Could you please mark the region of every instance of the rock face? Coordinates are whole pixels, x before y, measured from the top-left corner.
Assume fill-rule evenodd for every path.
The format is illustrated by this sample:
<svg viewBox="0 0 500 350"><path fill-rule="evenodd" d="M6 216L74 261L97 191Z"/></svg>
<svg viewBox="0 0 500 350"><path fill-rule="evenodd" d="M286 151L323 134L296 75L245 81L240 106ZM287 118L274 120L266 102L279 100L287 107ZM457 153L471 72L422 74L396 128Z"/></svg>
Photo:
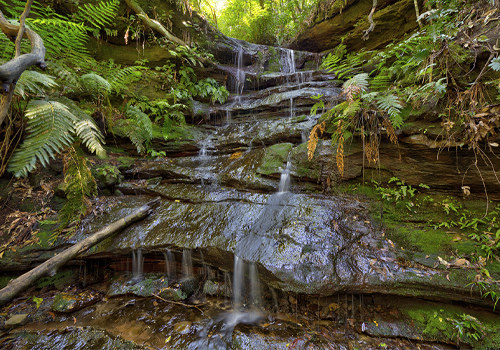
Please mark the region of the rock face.
<svg viewBox="0 0 500 350"><path fill-rule="evenodd" d="M367 41L362 40L363 33L369 26L367 18L371 10L373 2L372 0L349 0L342 2L336 2L330 11L322 17L316 19L316 23L297 38L289 48L314 52L323 52L333 49L342 42L349 51L359 51L360 49L371 50L382 47L396 39L400 38L418 27L416 20L415 9L413 0L399 0L395 1L385 0L379 1L372 19L376 24ZM418 5L422 8L420 0Z"/></svg>

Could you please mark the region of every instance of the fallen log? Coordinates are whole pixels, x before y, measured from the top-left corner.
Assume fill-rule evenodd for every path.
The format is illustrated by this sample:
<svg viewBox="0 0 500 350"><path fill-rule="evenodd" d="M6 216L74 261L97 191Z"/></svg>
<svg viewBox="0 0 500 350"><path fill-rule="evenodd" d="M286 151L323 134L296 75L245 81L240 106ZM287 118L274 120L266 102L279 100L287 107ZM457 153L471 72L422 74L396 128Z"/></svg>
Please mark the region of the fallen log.
<svg viewBox="0 0 500 350"><path fill-rule="evenodd" d="M160 205L160 197L157 197L136 210L129 215L118 220L62 252L33 269L17 278L9 282L7 286L0 291L0 305L4 304L10 301L19 293L28 287L32 283L44 276L56 270L70 260L74 258L88 249L133 223L149 215L156 206Z"/></svg>

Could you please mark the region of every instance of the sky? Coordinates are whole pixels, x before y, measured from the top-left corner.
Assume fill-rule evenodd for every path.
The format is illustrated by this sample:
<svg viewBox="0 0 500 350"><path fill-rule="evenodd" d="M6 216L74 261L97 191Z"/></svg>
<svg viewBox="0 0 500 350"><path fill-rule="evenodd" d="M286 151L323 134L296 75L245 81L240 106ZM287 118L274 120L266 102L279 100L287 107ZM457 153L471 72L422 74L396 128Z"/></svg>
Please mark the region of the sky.
<svg viewBox="0 0 500 350"><path fill-rule="evenodd" d="M221 10L224 5L226 1L227 0L212 0L212 3L215 3L216 8L218 9L216 10Z"/></svg>

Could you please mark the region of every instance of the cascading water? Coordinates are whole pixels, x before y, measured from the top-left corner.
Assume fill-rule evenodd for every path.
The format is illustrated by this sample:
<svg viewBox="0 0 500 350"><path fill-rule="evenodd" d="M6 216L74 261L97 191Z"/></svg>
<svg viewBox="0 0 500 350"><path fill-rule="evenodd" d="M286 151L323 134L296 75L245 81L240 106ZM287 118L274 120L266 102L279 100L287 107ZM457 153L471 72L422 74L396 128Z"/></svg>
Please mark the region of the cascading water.
<svg viewBox="0 0 500 350"><path fill-rule="evenodd" d="M174 256L170 250L169 249L165 252L163 252L165 260L165 264L167 276L170 280L175 279L176 273L176 267L175 260Z"/></svg>
<svg viewBox="0 0 500 350"><path fill-rule="evenodd" d="M193 277L193 271L192 254L191 249L184 249L183 251L182 264L182 270L183 276L184 278L188 278Z"/></svg>
<svg viewBox="0 0 500 350"><path fill-rule="evenodd" d="M241 306L242 299L243 295L245 262L241 259L235 255L234 260L233 283L233 306L235 310L238 310Z"/></svg>
<svg viewBox="0 0 500 350"><path fill-rule="evenodd" d="M143 272L144 260L143 258L141 249L137 249L136 251L132 251L132 264L133 280L138 281L142 280L144 275Z"/></svg>
<svg viewBox="0 0 500 350"><path fill-rule="evenodd" d="M280 180L278 188L278 194L288 192L290 187L291 178L290 173L291 163L292 162L288 161L286 166L283 170L281 174Z"/></svg>
<svg viewBox="0 0 500 350"><path fill-rule="evenodd" d="M236 76L237 90L237 101L240 102L241 96L243 92L244 87L245 83L245 76L246 78L245 72L243 69L243 58L244 54L243 47L239 46L236 56L236 60L237 72Z"/></svg>

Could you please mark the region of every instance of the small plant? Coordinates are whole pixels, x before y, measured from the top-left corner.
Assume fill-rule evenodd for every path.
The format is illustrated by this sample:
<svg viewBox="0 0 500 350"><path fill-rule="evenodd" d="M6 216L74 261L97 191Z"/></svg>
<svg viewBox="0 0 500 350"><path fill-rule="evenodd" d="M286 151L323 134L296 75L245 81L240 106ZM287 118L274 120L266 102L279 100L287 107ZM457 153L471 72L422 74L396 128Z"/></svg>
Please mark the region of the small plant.
<svg viewBox="0 0 500 350"><path fill-rule="evenodd" d="M464 342L468 343L473 340L478 342L484 335L486 329L478 319L470 315L463 313L465 314L458 315L460 319L446 319L454 325L455 330L454 337L456 336L457 340L457 347L460 342Z"/></svg>
<svg viewBox="0 0 500 350"><path fill-rule="evenodd" d="M410 210L416 205L408 199L414 198L416 191L417 193L417 188L413 188L411 185L407 185L404 181L396 177L392 177L388 182L388 184L395 183L397 187L382 187L379 183L374 180L371 181L375 184L376 192L380 194L383 200L397 202L404 200L406 200L405 205L408 210ZM423 184L419 184L419 187L422 188L429 189L429 186Z"/></svg>

